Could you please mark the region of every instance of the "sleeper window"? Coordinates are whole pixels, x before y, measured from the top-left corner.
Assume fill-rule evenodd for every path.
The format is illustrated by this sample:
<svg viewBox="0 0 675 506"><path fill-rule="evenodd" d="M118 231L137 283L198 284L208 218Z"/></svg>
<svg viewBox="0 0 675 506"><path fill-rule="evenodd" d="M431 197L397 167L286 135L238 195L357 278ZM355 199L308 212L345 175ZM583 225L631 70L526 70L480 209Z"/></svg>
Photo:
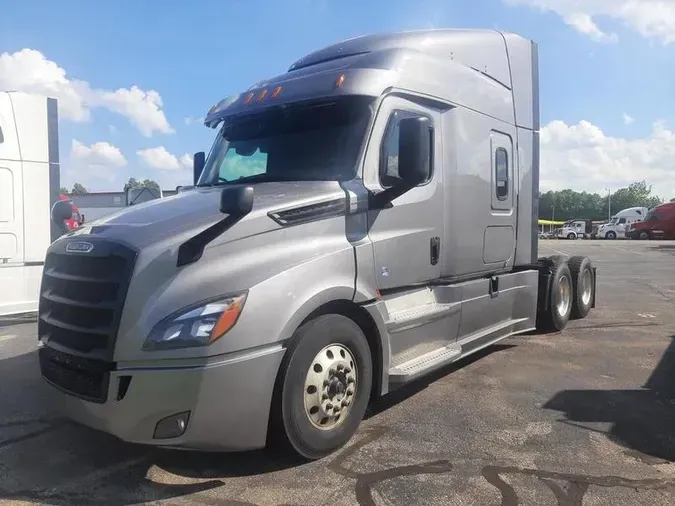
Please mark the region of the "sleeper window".
<svg viewBox="0 0 675 506"><path fill-rule="evenodd" d="M509 189L508 157L506 149L499 147L495 153L495 173L496 195L499 201L507 200Z"/></svg>

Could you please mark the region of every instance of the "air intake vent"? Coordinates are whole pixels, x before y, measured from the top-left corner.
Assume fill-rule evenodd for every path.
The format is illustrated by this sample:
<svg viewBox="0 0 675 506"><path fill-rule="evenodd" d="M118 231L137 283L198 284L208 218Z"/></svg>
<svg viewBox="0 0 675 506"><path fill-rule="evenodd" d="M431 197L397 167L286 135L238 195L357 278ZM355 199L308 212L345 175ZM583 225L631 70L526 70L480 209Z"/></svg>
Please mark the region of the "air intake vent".
<svg viewBox="0 0 675 506"><path fill-rule="evenodd" d="M290 226L332 217L340 216L346 214L346 200L343 198L333 200L267 214L278 223L284 226Z"/></svg>

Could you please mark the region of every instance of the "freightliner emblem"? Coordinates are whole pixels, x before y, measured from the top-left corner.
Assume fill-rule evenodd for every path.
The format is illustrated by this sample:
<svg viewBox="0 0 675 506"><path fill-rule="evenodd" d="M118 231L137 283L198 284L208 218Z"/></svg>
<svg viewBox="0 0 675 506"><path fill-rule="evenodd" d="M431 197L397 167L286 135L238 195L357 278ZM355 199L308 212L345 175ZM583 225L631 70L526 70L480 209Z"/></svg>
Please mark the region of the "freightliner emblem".
<svg viewBox="0 0 675 506"><path fill-rule="evenodd" d="M88 253L92 251L94 247L93 243L77 241L79 242L73 242L69 243L66 247L66 251L69 252Z"/></svg>

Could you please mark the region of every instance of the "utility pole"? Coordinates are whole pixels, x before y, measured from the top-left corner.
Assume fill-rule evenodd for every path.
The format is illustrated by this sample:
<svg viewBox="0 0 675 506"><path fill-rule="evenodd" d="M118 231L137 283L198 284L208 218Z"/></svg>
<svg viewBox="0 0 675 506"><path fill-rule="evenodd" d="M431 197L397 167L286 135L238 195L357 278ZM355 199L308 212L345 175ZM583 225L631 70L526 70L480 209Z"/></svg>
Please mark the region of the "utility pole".
<svg viewBox="0 0 675 506"><path fill-rule="evenodd" d="M608 221L611 221L611 190L607 188L605 188L608 192Z"/></svg>

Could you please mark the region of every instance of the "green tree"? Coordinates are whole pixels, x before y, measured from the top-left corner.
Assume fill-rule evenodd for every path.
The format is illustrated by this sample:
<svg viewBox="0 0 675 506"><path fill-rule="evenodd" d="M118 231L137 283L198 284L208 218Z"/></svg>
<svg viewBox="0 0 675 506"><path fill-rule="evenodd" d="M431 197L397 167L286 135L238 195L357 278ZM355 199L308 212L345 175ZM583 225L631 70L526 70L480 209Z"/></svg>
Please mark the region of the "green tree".
<svg viewBox="0 0 675 506"><path fill-rule="evenodd" d="M61 187L59 191L62 194L67 195L71 192L65 187Z"/></svg>
<svg viewBox="0 0 675 506"><path fill-rule="evenodd" d="M124 187L125 192L131 188L147 188L156 190L160 190L160 185L156 181L148 179L142 180L144 181L139 181L135 178L131 177L127 182Z"/></svg>
<svg viewBox="0 0 675 506"><path fill-rule="evenodd" d="M73 187L70 193L72 195L84 195L89 193L88 189L85 188L82 184L78 183L74 183Z"/></svg>

